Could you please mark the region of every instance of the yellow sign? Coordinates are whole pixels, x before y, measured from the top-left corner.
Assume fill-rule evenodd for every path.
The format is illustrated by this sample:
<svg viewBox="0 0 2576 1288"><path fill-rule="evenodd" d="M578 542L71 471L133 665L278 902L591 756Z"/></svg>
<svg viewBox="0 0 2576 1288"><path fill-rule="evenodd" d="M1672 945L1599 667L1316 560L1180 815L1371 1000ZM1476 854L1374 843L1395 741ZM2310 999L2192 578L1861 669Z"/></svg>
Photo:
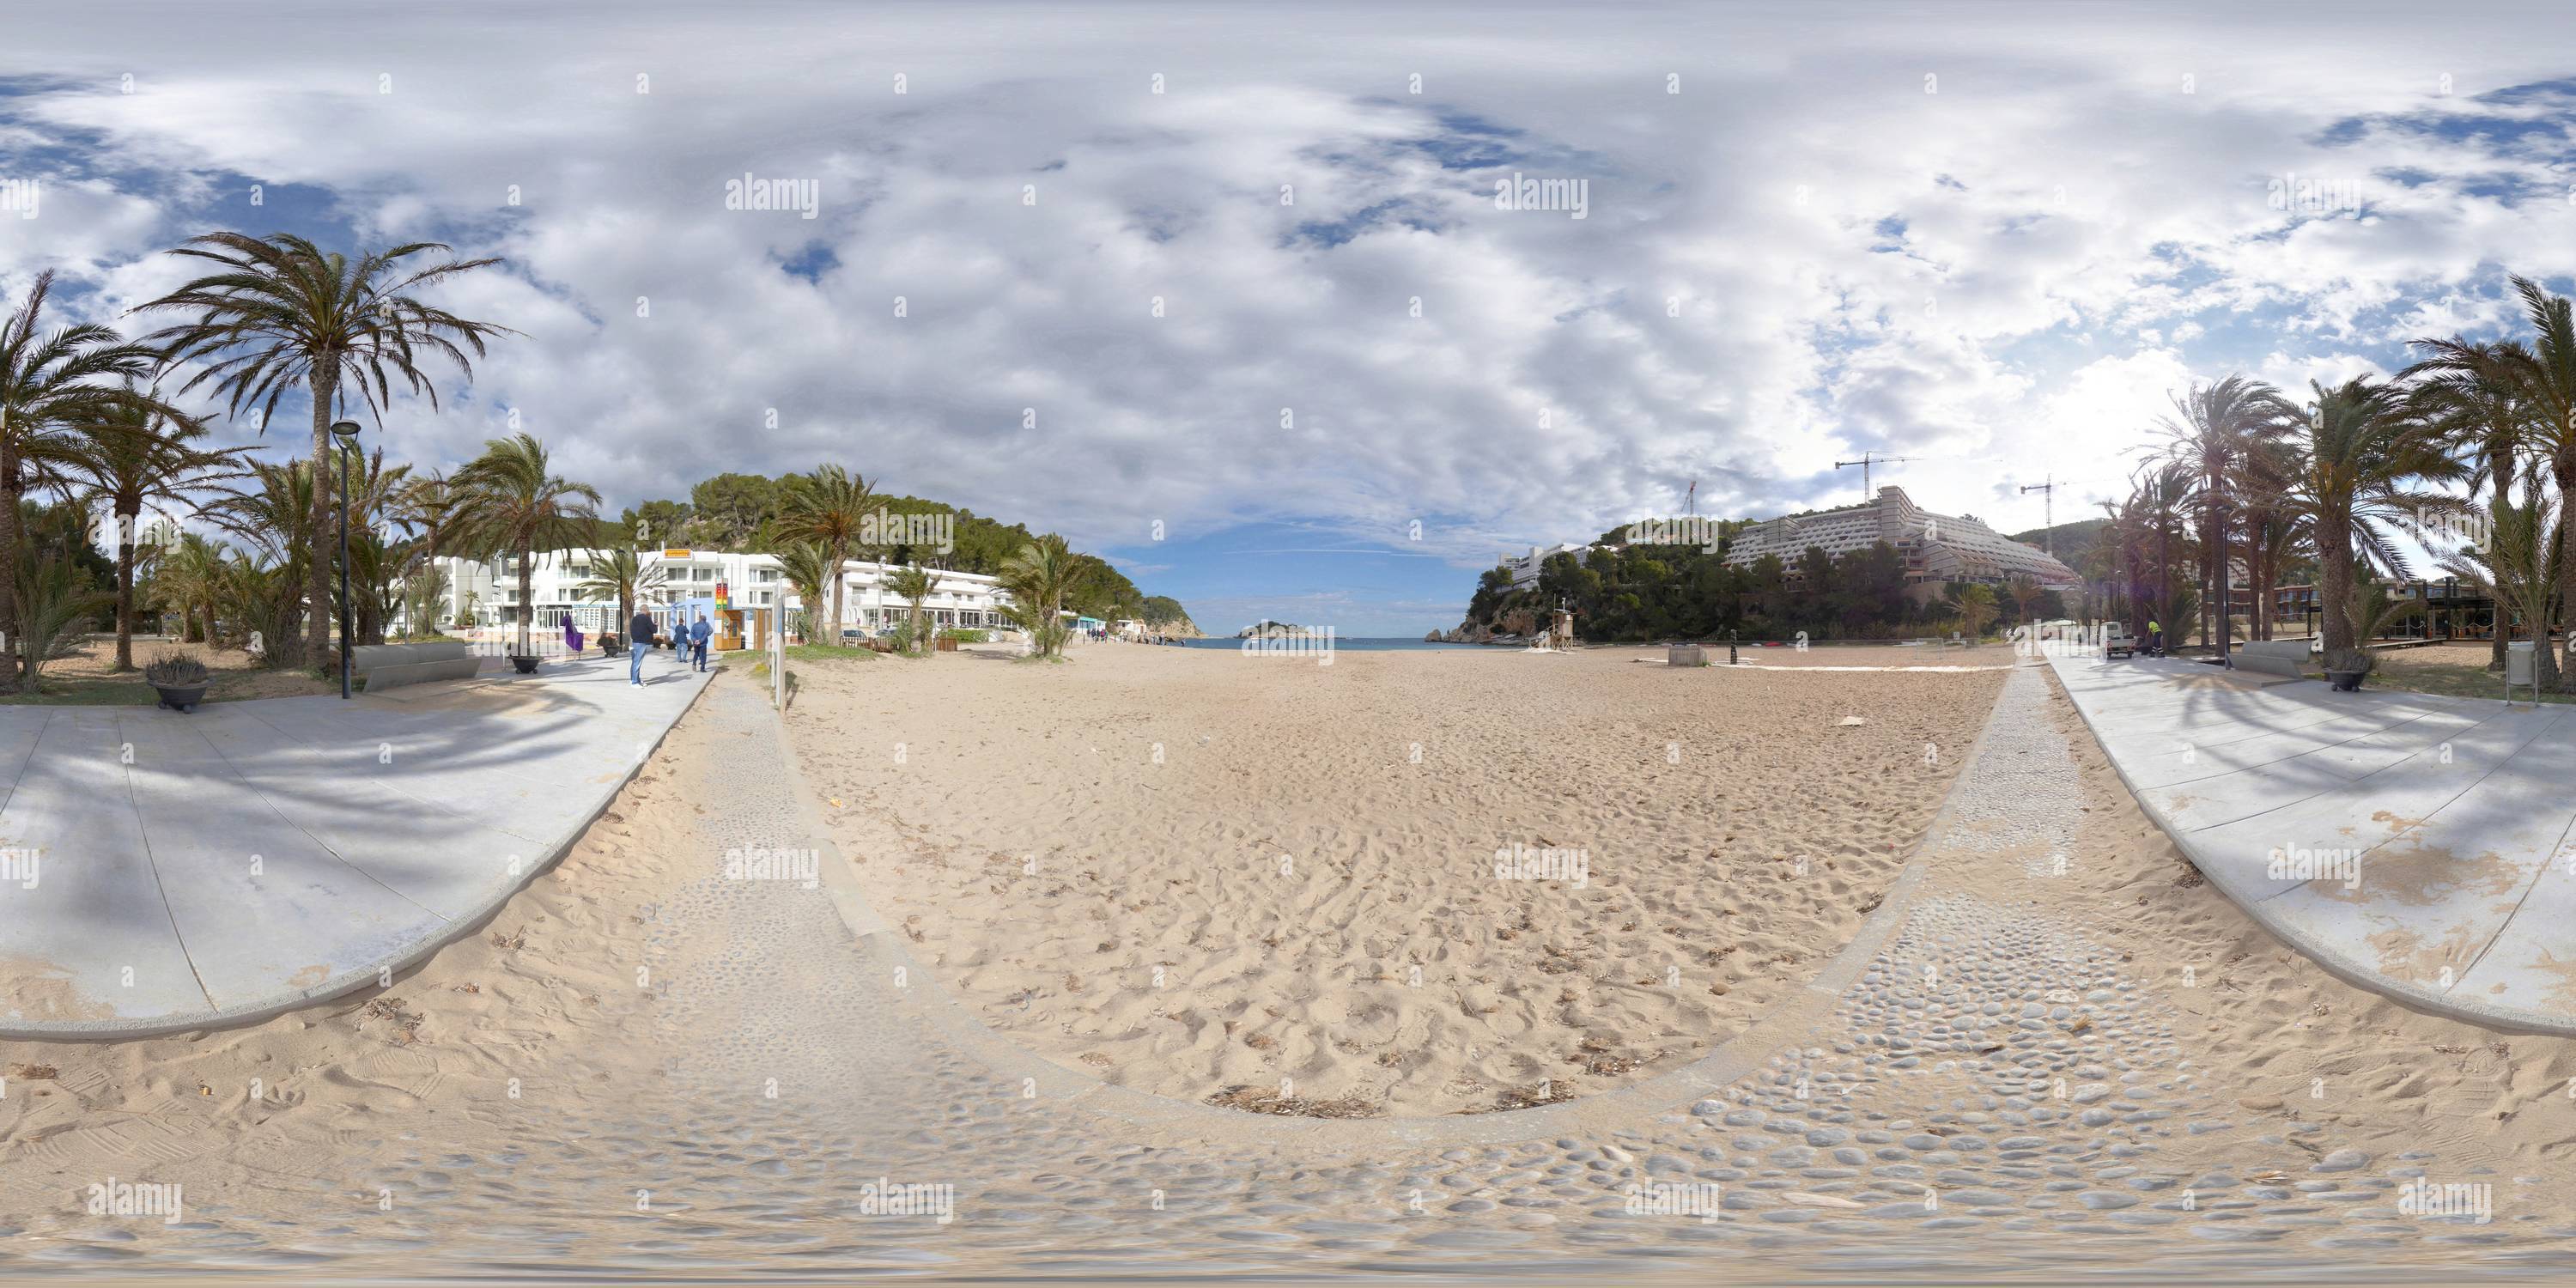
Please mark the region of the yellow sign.
<svg viewBox="0 0 2576 1288"><path fill-rule="evenodd" d="M665 548L662 552L662 557L667 559L686 558L691 556L692 552L689 548Z"/></svg>

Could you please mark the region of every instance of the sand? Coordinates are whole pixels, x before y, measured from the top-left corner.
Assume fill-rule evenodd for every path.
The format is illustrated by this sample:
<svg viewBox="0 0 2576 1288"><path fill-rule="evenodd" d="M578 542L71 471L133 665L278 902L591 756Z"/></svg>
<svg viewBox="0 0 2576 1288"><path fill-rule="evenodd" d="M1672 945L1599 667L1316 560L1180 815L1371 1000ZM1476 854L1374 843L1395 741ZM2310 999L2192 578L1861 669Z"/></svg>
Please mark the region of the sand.
<svg viewBox="0 0 2576 1288"><path fill-rule="evenodd" d="M2278 1133L2302 1123L2326 1124L2331 1139L2386 1160L2414 1150L2436 1151L2454 1169L2483 1158L2502 1194L2511 1175L2564 1176L2576 1119L2563 1111L2576 1084L2576 1042L2504 1032L2416 1011L2341 981L2281 944L2203 879L2127 790L2054 678L2056 725L2067 735L2082 777L2088 813L2100 820L2067 850L2067 875L2038 879L2016 855L1968 868L1936 869L1918 893L1919 901L1963 891L1994 902L2031 906L2108 948L2185 1017L2174 1033L2205 1083L2232 1098L2240 1126ZM2159 1166L2226 1168L2245 1152L2240 1131L2195 1148L2187 1137L2167 1141ZM2513 1211L2576 1219L2566 1186L2513 1186Z"/></svg>
<svg viewBox="0 0 2576 1288"><path fill-rule="evenodd" d="M991 1025L1045 1056L1122 1086L1191 1100L1285 1098L1338 1114L1419 1115L1483 1111L1596 1093L1690 1062L1812 977L1874 908L1933 814L2000 688L2001 674L1674 670L1634 650L1341 652L1332 662L1097 644L1052 667L979 652L869 667L802 666L789 728L808 777L875 907L914 939L913 951Z"/></svg>
<svg viewBox="0 0 2576 1288"><path fill-rule="evenodd" d="M477 932L448 946L386 990L371 989L246 1027L139 1040L84 1042L0 1041L0 1159L0 1223L15 1215L61 1212L78 1186L111 1176L176 1181L237 1211L312 1212L319 1203L369 1210L347 1173L348 1159L376 1156L386 1139L420 1133L456 1150L508 1151L571 1120L617 1114L639 1088L654 1085L670 1045L634 975L638 966L669 967L650 947L657 904L707 872L713 848L692 822L703 811L667 778L675 759L713 757L720 750L695 719L683 719L659 753L556 867L535 879Z"/></svg>
<svg viewBox="0 0 2576 1288"><path fill-rule="evenodd" d="M336 683L325 683L304 670L267 670L243 651L153 638L136 638L132 643L133 662L138 669L169 655L191 657L209 669L208 701L285 697L336 691ZM147 705L153 699L140 670L114 673L115 643L113 635L91 637L74 653L48 663L42 679L47 694L59 694L109 684L130 686Z"/></svg>
<svg viewBox="0 0 2576 1288"><path fill-rule="evenodd" d="M81 1223L67 1202L80 1186L111 1175L177 1182L221 1221L328 1255L418 1258L447 1243L452 1222L560 1241L579 1230L632 1247L624 1205L490 1204L520 1178L504 1169L465 1179L468 1217L405 1192L394 1230L431 1244L371 1242L378 1182L417 1183L399 1158L516 1157L520 1151L622 1158L604 1129L702 1156L775 1145L728 1135L676 1138L648 1101L670 1059L708 1036L674 1034L633 973L690 982L740 949L711 928L668 915L727 842L709 831L708 767L736 755L742 740L693 713L562 863L512 899L490 925L384 989L223 1032L129 1042L0 1042L0 1228L30 1227L10 1250L162 1255L163 1226ZM2029 909L2109 949L2184 1021L2174 1034L2198 1076L2234 1102L2238 1131L2161 1138L2158 1170L2234 1169L2300 1123L2393 1165L2408 1150L2439 1150L2446 1180L2482 1164L2513 1211L2559 1228L2574 1215L2565 1184L2510 1185L2515 1177L2566 1178L2576 1046L2422 1015L2337 981L2281 946L2196 875L2133 802L2062 695L2054 716L2073 744L2092 825L2069 847L2066 877L2034 880L2025 855L2006 853L1932 867L1917 901L1963 893ZM1045 670L959 656L857 670L800 665L811 705L795 717L808 741L827 723L852 719L881 735L972 715L967 736L917 744L912 762L996 746L1043 768L1100 754L1227 693L1234 707L1207 720L1213 749L1301 714L1319 683L1382 707L1401 667L1354 667L1335 682L1193 672L1238 657L1112 647ZM1452 697L1492 685L1536 702L1549 691L1658 697L1633 723L1705 718L1698 700L1656 685L1747 680L1625 666L1603 658L1492 657L1494 676L1440 688ZM1317 765L1329 749L1376 766L1364 743L1198 752L1194 777L1277 763L1285 770L1244 779L1247 799L1285 810L1279 776L1330 787ZM1159 698L1152 714L1116 731L1011 740L1054 708L1077 723L1090 689ZM1412 718L1444 731L1431 747L1514 746L1539 740L1461 709ZM886 876L907 865L924 893L938 865L887 850L857 865L882 907L901 888ZM1924 1071L1920 1102L1872 1102L1887 1113L1956 1111L1971 1090ZM788 1228L764 1206L738 1214L720 1203L680 1219L742 1223L748 1249ZM1555 714L1570 747L1615 722L1596 705ZM1132 794L1112 786L1082 788L1101 807L1072 816L1097 828ZM1428 809L1478 789L1446 783L1410 789ZM1976 687L1991 678L1913 675L1894 681ZM1499 667L1576 666L1577 671L1512 680ZM2410 1237L2391 1257L2460 1255ZM957 930L932 909L913 913L952 947ZM1029 1119L1017 1127L1060 1151L1066 1138ZM1364 1000L1384 994L1332 983L1307 991ZM883 803L839 811L852 836ZM1554 777L1580 779L1595 761L1569 754ZM1724 806L1742 817L1778 807L1745 795ZM890 798L929 791L888 778L873 789ZM846 1170L823 1137L796 1146ZM850 951L840 940L801 942L816 957ZM1751 705L1766 728L1795 706ZM1114 778L1095 765L1063 790ZM1776 900L1742 900L1732 926ZM1567 984L1617 999L1576 970ZM1015 715L999 699L1036 692ZM927 1236L870 1235L878 1247ZM1046 1035L1003 1026L1033 1047ZM1617 1079L1579 1076L1586 1093ZM1034 916L1018 937L1047 934Z"/></svg>

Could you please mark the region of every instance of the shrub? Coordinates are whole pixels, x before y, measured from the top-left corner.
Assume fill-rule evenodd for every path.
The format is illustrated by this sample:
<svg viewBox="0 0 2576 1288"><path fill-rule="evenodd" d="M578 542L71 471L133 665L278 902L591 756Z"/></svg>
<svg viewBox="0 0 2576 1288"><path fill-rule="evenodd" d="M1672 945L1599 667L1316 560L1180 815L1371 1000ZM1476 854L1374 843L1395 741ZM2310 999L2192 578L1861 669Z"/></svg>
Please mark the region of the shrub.
<svg viewBox="0 0 2576 1288"><path fill-rule="evenodd" d="M176 688L193 687L207 683L209 673L203 663L192 657L173 653L163 655L148 663L144 669L147 682L159 687Z"/></svg>

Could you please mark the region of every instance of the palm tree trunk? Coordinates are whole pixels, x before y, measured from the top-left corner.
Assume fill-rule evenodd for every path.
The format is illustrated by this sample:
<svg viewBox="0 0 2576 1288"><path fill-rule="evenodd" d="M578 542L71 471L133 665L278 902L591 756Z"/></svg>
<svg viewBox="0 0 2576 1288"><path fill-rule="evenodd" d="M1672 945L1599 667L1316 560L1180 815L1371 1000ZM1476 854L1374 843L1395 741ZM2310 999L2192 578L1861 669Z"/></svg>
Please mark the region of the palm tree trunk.
<svg viewBox="0 0 2576 1288"><path fill-rule="evenodd" d="M133 671L132 648L134 565L133 525L140 511L130 513L120 508L114 512L119 521L116 612L117 624L115 671Z"/></svg>
<svg viewBox="0 0 2576 1288"><path fill-rule="evenodd" d="M2493 495L2490 499L2490 534L2501 524L2504 510L2510 503L2510 487L2514 474L2512 453L2508 444L2506 450L2490 452L2488 470ZM2487 670L2500 673L2506 667L2507 647L2507 633L2504 608L2499 600L2491 600L2491 612L2494 628L2491 632L2491 655Z"/></svg>
<svg viewBox="0 0 2576 1288"><path fill-rule="evenodd" d="M2319 570L2323 649L2331 657L2337 650L2355 648L2350 602L2354 593L2350 519L2346 518L2318 524Z"/></svg>
<svg viewBox="0 0 2576 1288"><path fill-rule="evenodd" d="M842 618L846 580L844 565L846 552L836 544L830 553L832 582L831 603L831 620L826 631L828 642L837 645L847 645L842 633Z"/></svg>
<svg viewBox="0 0 2576 1288"><path fill-rule="evenodd" d="M313 491L314 495L305 596L307 617L306 638L309 658L314 661L335 657L330 646L332 596L329 578L337 557L332 522L331 417L336 398L337 367L318 355L311 368L313 436Z"/></svg>
<svg viewBox="0 0 2576 1288"><path fill-rule="evenodd" d="M2568 517L2563 504L2558 519L2558 544L2561 554L2558 582L2560 605L2559 620L2563 623L2576 623L2576 541L2569 540ZM2553 457L2552 472L2562 498L2572 495L2567 489L2576 486L2576 452L2562 451ZM2562 662L2552 690L2559 692L2576 692L2576 628L2568 632L2569 653ZM2552 648L2548 615L2544 610L2541 620L2533 624L2536 653L2548 653Z"/></svg>
<svg viewBox="0 0 2576 1288"><path fill-rule="evenodd" d="M0 434L0 639L5 639L7 650L0 653L0 692L14 692L20 681L17 630L16 577L24 555L19 517L20 469L17 457L5 434Z"/></svg>
<svg viewBox="0 0 2576 1288"><path fill-rule="evenodd" d="M518 548L518 602L517 606L518 638L518 654L525 657L531 654L530 640L533 617L531 543L523 541Z"/></svg>

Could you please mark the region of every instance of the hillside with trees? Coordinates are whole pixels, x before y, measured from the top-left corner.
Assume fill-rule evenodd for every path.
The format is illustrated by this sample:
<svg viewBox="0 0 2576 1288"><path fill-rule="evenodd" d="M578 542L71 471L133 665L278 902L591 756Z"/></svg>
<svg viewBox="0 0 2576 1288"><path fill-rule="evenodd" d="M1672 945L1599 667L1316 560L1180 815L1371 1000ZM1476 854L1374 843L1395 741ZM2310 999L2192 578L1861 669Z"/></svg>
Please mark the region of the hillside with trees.
<svg viewBox="0 0 2576 1288"><path fill-rule="evenodd" d="M1592 551L1586 559L1564 551L1543 561L1537 582L1515 590L1506 568L1484 572L1456 638L1475 640L1499 634L1527 635L1545 627L1553 608L1571 608L1577 637L1591 642L1634 642L1686 638L1787 639L1805 631L1812 640L1916 637L1993 623L2000 597L2005 612L2019 611L1995 588L1957 584L1919 605L1907 596L1903 557L1885 541L1832 559L1812 546L1798 561L1804 582L1792 586L1791 567L1769 555L1744 568L1726 567L1724 541L1714 553L1695 546L1615 545ZM2062 616L2067 608L2054 592L2038 592L2030 610L2040 617ZM1721 528L1726 542L1751 522L1737 520Z"/></svg>

